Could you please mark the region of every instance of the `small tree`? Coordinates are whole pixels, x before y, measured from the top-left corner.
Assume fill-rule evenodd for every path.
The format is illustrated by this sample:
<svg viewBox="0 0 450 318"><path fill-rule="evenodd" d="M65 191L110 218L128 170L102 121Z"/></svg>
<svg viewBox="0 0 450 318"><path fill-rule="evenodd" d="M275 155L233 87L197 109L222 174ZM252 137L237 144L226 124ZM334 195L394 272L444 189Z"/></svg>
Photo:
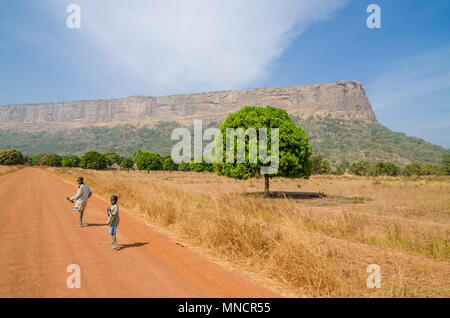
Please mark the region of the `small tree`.
<svg viewBox="0 0 450 318"><path fill-rule="evenodd" d="M110 166L114 164L116 164L120 165L121 159L120 155L116 154L118 153L110 152L106 152L104 155L105 158L107 162L107 165Z"/></svg>
<svg viewBox="0 0 450 318"><path fill-rule="evenodd" d="M414 162L412 163L407 165L403 171L402 172L403 175L407 176L411 176L415 175L416 176L420 176L424 175L422 164L418 162Z"/></svg>
<svg viewBox="0 0 450 318"><path fill-rule="evenodd" d="M174 171L178 169L178 165L173 161L171 157L167 157L163 159L162 164L162 169L166 171Z"/></svg>
<svg viewBox="0 0 450 318"><path fill-rule="evenodd" d="M312 173L315 175L319 175L326 174L330 173L331 169L331 167L329 161L324 158L322 154L316 154L311 156L312 166Z"/></svg>
<svg viewBox="0 0 450 318"><path fill-rule="evenodd" d="M72 155L68 155L70 156L66 156L62 157L62 162L61 162L63 167L78 167L80 162L80 158L78 156Z"/></svg>
<svg viewBox="0 0 450 318"><path fill-rule="evenodd" d="M132 169L134 165L134 163L133 159L128 157L123 157L120 163L120 167L129 171L129 169Z"/></svg>
<svg viewBox="0 0 450 318"><path fill-rule="evenodd" d="M0 165L20 165L24 163L24 158L21 152L17 150L8 150L0 152Z"/></svg>
<svg viewBox="0 0 450 318"><path fill-rule="evenodd" d="M450 153L448 153L443 155L441 166L442 166L443 173L447 175L450 175Z"/></svg>
<svg viewBox="0 0 450 318"><path fill-rule="evenodd" d="M355 175L360 176L366 176L370 173L369 172L370 163L366 161L358 161L360 162L355 162L351 164L349 168L349 172Z"/></svg>
<svg viewBox="0 0 450 318"><path fill-rule="evenodd" d="M107 162L104 156L101 154L95 151L90 151L86 153L80 158L80 164L79 164L81 168L86 169L102 170L106 168L107 166Z"/></svg>
<svg viewBox="0 0 450 318"><path fill-rule="evenodd" d="M136 163L139 170L147 170L148 173L151 170L161 170L162 166L162 163L161 158L158 154L145 152L141 154L138 158Z"/></svg>
<svg viewBox="0 0 450 318"><path fill-rule="evenodd" d="M178 170L181 171L190 171L190 167L189 163L181 162L178 166Z"/></svg>
<svg viewBox="0 0 450 318"><path fill-rule="evenodd" d="M61 167L62 163L61 157L55 154L46 154L42 156L39 162L39 164L42 166L55 167Z"/></svg>
<svg viewBox="0 0 450 318"><path fill-rule="evenodd" d="M230 115L220 127L223 138L221 141L216 135L216 143L222 146L223 152L223 163L219 162L215 164L216 172L221 175L241 179L264 176L265 182L265 192L269 193L269 181L271 177L280 176L291 178L309 178L312 171L312 164L310 160L311 150L306 134L303 129L292 122L286 111L273 107L254 107L246 106L239 111ZM225 156L227 152L226 146L227 132L229 128L234 129L242 128L244 132L250 129L255 129L261 138L261 129L267 129L267 145L259 144L256 163L249 160L250 150L255 150L255 145L251 146L248 138L244 139L245 149L245 162L241 163L237 163L237 149L234 149L234 163L227 163ZM278 129L279 133L279 149L278 153L274 154L278 167L272 174L263 174L260 169L268 164L261 163L261 149L266 149L268 158L272 155L270 147L272 137L272 133L271 129Z"/></svg>

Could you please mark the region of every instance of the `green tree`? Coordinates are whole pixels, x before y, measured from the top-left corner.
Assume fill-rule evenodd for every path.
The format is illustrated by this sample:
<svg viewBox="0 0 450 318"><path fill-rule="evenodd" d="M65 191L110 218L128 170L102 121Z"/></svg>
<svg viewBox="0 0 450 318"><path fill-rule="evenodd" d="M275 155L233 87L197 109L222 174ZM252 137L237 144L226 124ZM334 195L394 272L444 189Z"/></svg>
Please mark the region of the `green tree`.
<svg viewBox="0 0 450 318"><path fill-rule="evenodd" d="M59 155L55 154L46 154L42 156L39 162L39 163L42 166L55 167L61 167L62 163L61 157Z"/></svg>
<svg viewBox="0 0 450 318"><path fill-rule="evenodd" d="M215 164L216 172L220 175L241 179L264 176L265 182L265 192L269 193L269 178L277 176L282 176L290 178L309 178L312 171L312 165L310 158L312 151L308 143L308 139L304 130L292 122L287 112L278 108L267 106L266 108L246 106L237 112L228 116L224 123L220 126L220 130L223 136L223 140L216 136L216 145L222 146L223 152L223 163L218 162ZM268 145L258 145L257 163L251 163L249 159L250 150L254 150L254 144L252 147L247 137L245 140L245 163L237 163L237 148L234 149L234 163L226 163L226 152L227 129L234 129L241 128L245 131L252 128L259 134L261 128L267 129L267 135ZM274 158L278 164L278 169L272 174L261 174L261 167L269 165L261 163L260 151L265 148L269 157L272 155L270 147L272 138L271 128L279 128L279 151Z"/></svg>
<svg viewBox="0 0 450 318"><path fill-rule="evenodd" d="M107 166L107 162L104 156L101 154L95 151L90 151L81 156L80 160L80 164L79 164L81 168L86 169L102 170L106 168Z"/></svg>
<svg viewBox="0 0 450 318"><path fill-rule="evenodd" d="M121 159L120 155L119 155L116 153L110 151L105 153L104 156L107 162L107 165L110 166L114 164L120 165Z"/></svg>
<svg viewBox="0 0 450 318"><path fill-rule="evenodd" d="M315 154L311 156L312 168L312 174L317 175L321 175L330 173L331 169L331 167L329 161L324 158L322 154Z"/></svg>
<svg viewBox="0 0 450 318"><path fill-rule="evenodd" d="M368 172L368 175L375 176L385 175L386 176L395 176L399 175L401 171L399 167L393 163L389 162L378 162L370 165Z"/></svg>
<svg viewBox="0 0 450 318"><path fill-rule="evenodd" d="M24 163L24 158L21 152L17 150L8 150L0 152L0 165L20 165Z"/></svg>
<svg viewBox="0 0 450 318"><path fill-rule="evenodd" d="M450 153L446 153L448 154L444 154L442 159L441 166L442 164L442 169L445 175L450 175Z"/></svg>
<svg viewBox="0 0 450 318"><path fill-rule="evenodd" d="M158 154L146 152L145 152L140 155L139 156L136 163L139 170L147 170L148 173L151 170L161 170L162 166L162 163L161 158Z"/></svg>
<svg viewBox="0 0 450 318"><path fill-rule="evenodd" d="M63 167L78 167L80 163L80 159L78 156L72 155L68 155L70 156L66 156L62 157L62 161L61 162Z"/></svg>
<svg viewBox="0 0 450 318"><path fill-rule="evenodd" d="M142 153L141 149L137 149L133 154L133 159L134 163L137 163L137 161L139 157L143 152Z"/></svg>
<svg viewBox="0 0 450 318"><path fill-rule="evenodd" d="M23 164L27 166L32 166L33 164L33 158L29 157L31 156L23 155L24 160Z"/></svg>
<svg viewBox="0 0 450 318"><path fill-rule="evenodd" d="M162 164L162 169L166 171L173 171L178 170L178 165L173 161L171 157L167 157L163 159Z"/></svg>
<svg viewBox="0 0 450 318"><path fill-rule="evenodd" d="M415 175L416 176L420 176L424 175L422 164L418 162L414 162L412 163L407 165L403 171L402 172L403 175L407 176L411 176Z"/></svg>
<svg viewBox="0 0 450 318"><path fill-rule="evenodd" d="M178 166L178 170L181 171L190 171L190 167L189 163L181 162Z"/></svg>
<svg viewBox="0 0 450 318"><path fill-rule="evenodd" d="M134 163L133 159L128 157L123 157L120 163L120 167L128 170L133 168L134 167Z"/></svg>
<svg viewBox="0 0 450 318"><path fill-rule="evenodd" d="M33 157L32 158L34 167L35 166L40 165L40 162L41 158L46 154L41 154L37 155Z"/></svg>
<svg viewBox="0 0 450 318"><path fill-rule="evenodd" d="M360 176L366 176L370 173L369 172L370 163L366 161L358 161L360 162L355 162L351 164L349 168L349 172L355 175Z"/></svg>

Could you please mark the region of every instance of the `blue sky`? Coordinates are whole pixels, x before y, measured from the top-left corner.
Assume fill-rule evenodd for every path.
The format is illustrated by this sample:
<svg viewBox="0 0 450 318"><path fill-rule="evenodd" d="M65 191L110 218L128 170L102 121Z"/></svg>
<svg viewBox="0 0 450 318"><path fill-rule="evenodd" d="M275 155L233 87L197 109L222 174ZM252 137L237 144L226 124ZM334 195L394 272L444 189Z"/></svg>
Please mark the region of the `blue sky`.
<svg viewBox="0 0 450 318"><path fill-rule="evenodd" d="M154 96L202 91L284 86L332 82L338 80L355 80L363 83L379 121L394 131L399 131L450 148L450 18L450 1L390 0L278 0L207 1L203 0L131 1L59 0L16 0L3 2L0 11L0 105L121 97L135 95ZM366 27L367 7L371 2L381 6L381 29L370 29ZM66 25L67 15L66 8L72 2L81 6L81 29L69 29Z"/></svg>

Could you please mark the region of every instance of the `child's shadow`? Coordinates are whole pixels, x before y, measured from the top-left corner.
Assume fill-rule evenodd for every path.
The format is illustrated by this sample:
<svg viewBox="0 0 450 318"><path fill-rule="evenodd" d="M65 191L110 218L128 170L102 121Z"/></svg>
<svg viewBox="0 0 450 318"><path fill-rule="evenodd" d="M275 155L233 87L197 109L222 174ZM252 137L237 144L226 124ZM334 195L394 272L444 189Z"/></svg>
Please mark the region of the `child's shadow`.
<svg viewBox="0 0 450 318"><path fill-rule="evenodd" d="M120 250L128 248L137 247L143 246L149 244L148 242L137 242L139 243L123 244L118 245L120 246Z"/></svg>
<svg viewBox="0 0 450 318"><path fill-rule="evenodd" d="M102 226L106 226L109 224L99 224L91 223L89 224L89 223L84 225L87 227L93 227Z"/></svg>

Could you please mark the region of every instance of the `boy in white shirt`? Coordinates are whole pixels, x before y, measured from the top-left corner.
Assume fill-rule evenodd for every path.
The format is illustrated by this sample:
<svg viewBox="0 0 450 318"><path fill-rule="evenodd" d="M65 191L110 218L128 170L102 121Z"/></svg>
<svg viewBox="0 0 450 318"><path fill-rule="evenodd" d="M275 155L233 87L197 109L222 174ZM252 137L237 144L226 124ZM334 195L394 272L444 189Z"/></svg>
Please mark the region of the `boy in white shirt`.
<svg viewBox="0 0 450 318"><path fill-rule="evenodd" d="M70 198L68 196L67 200L69 200L73 204L75 199L76 200L74 208L74 211L79 213L79 226L82 227L82 220L84 211L85 211L88 199L92 196L93 192L88 186L84 184L84 180L83 177L78 177L77 180L78 185L79 185L77 194L74 196Z"/></svg>

